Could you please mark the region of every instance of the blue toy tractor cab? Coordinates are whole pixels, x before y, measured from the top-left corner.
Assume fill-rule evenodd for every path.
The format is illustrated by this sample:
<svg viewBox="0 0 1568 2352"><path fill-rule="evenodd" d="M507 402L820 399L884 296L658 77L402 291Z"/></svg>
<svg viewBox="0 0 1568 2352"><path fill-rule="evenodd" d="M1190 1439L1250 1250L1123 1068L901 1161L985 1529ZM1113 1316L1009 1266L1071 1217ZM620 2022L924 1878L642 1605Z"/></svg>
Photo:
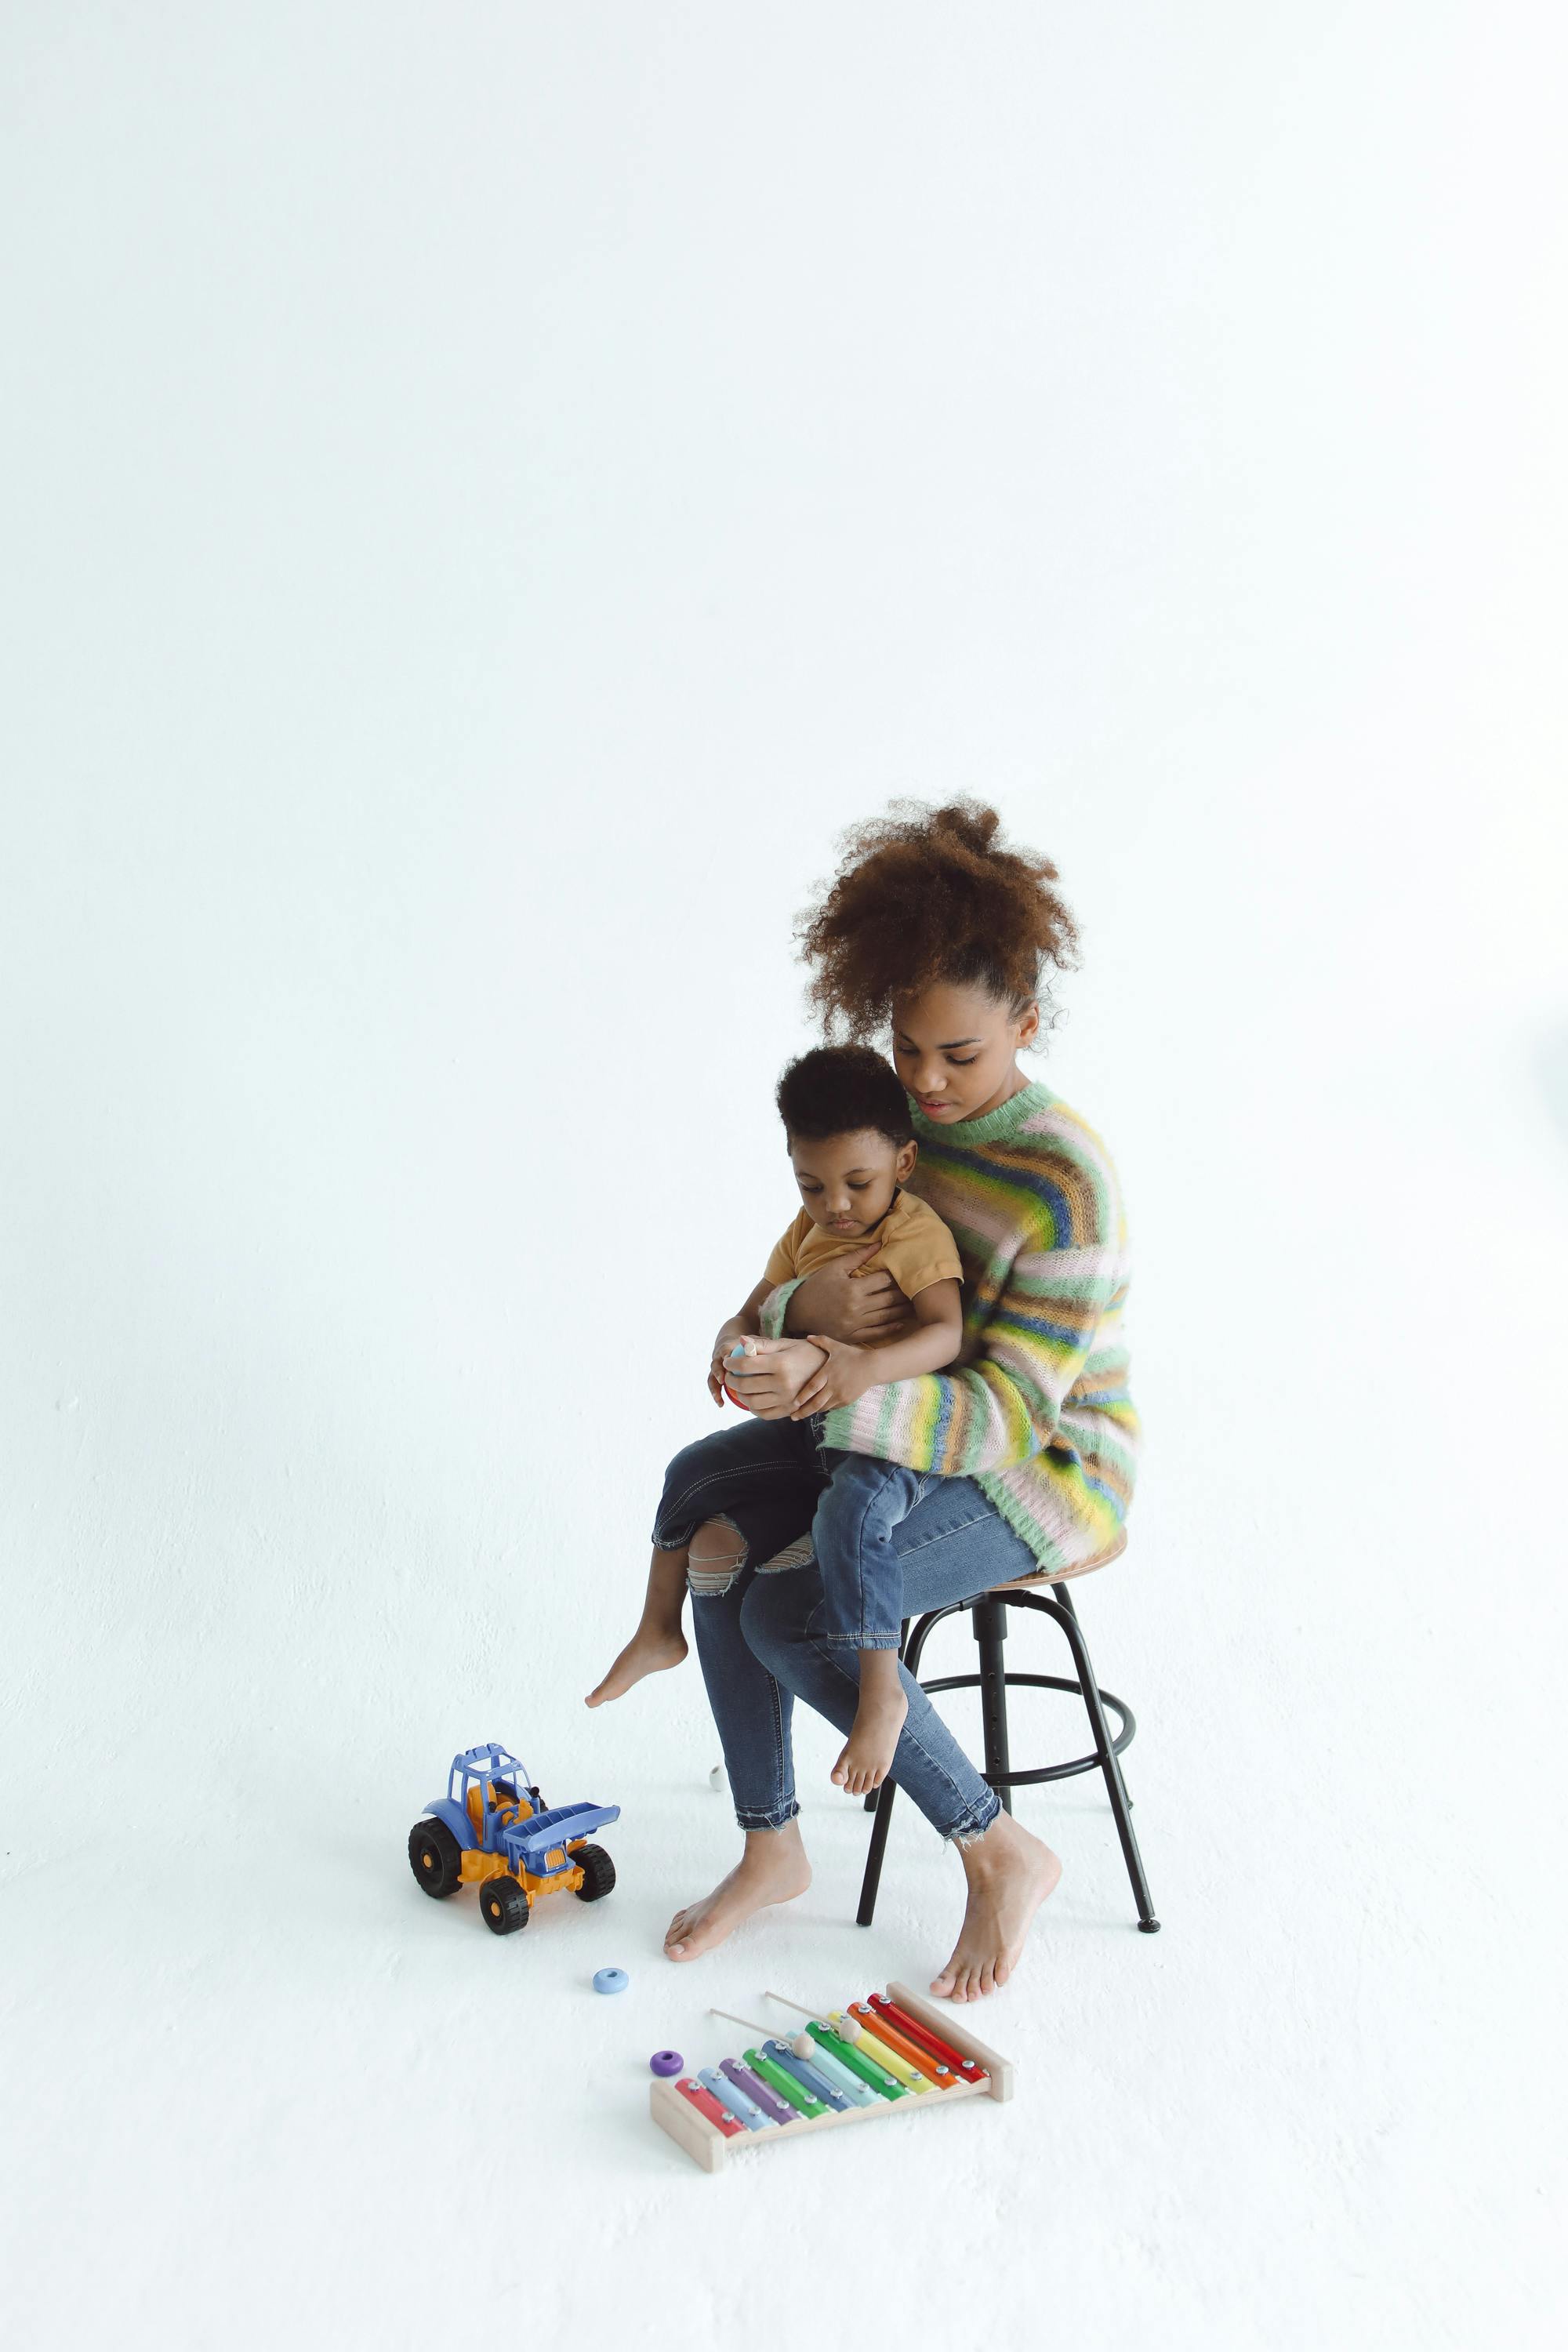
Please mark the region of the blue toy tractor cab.
<svg viewBox="0 0 1568 2352"><path fill-rule="evenodd" d="M441 1899L470 1883L479 1885L481 1915L494 1934L508 1935L527 1926L532 1903L539 1895L571 1891L588 1903L608 1895L616 1881L614 1863L605 1849L586 1842L588 1832L619 1818L620 1807L581 1802L548 1810L521 1761L498 1743L485 1743L453 1758L446 1795L431 1801L409 1835L408 1853L413 1874L428 1895Z"/></svg>

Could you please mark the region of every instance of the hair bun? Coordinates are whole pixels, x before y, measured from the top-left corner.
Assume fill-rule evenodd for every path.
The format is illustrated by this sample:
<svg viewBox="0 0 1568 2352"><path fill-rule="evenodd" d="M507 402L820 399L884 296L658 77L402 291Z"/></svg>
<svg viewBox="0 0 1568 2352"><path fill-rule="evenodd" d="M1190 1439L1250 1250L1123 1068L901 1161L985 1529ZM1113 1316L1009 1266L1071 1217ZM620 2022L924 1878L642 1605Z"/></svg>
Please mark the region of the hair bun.
<svg viewBox="0 0 1568 2352"><path fill-rule="evenodd" d="M1019 1012L1040 997L1044 967L1068 968L1077 962L1078 934L1073 918L1055 887L1058 868L1043 855L1005 844L999 814L989 805L963 795L938 806L910 799L894 800L888 814L850 827L842 837L838 872L795 923L799 952L815 969L808 994L827 1032L864 1040L885 1029L894 998L917 992L938 981L979 987Z"/></svg>

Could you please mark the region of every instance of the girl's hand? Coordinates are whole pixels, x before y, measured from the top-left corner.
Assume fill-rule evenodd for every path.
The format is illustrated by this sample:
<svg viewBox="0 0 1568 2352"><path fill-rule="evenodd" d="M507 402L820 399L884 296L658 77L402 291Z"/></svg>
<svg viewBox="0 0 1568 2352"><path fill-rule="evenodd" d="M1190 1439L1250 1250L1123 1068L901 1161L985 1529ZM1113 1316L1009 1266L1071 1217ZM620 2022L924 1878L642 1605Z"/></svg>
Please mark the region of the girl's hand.
<svg viewBox="0 0 1568 2352"><path fill-rule="evenodd" d="M743 1341L747 1355L742 1360L722 1359L724 1379L759 1419L787 1418L803 1382L817 1369L822 1360L819 1347L802 1339L771 1339L748 1336Z"/></svg>
<svg viewBox="0 0 1568 2352"><path fill-rule="evenodd" d="M859 1251L841 1255L804 1279L791 1296L784 1313L787 1335L805 1330L820 1343L823 1333L852 1345L868 1345L910 1334L916 1327L912 1309L890 1273L879 1267L863 1275L859 1270L879 1246L873 1242Z"/></svg>
<svg viewBox="0 0 1568 2352"><path fill-rule="evenodd" d="M823 1351L823 1360L816 1372L807 1376L795 1399L791 1417L796 1420L855 1402L877 1381L875 1349L847 1344L820 1334L813 1334L811 1344Z"/></svg>

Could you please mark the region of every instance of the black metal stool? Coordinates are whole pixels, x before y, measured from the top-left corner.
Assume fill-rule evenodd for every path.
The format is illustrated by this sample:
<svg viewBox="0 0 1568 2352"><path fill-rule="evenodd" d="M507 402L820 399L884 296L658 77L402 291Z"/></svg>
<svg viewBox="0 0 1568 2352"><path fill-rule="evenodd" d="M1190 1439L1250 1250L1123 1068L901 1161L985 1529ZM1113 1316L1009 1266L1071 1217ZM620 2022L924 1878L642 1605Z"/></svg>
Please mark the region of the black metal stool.
<svg viewBox="0 0 1568 2352"><path fill-rule="evenodd" d="M1131 1820L1131 1807L1119 1759L1136 1733L1135 1718L1125 1702L1099 1687L1070 1595L1052 1596L1038 1588L1058 1585L1110 1563L1126 1548L1124 1530L1105 1552L1063 1575L1024 1578L924 1614L906 1628L900 1657L916 1679L925 1643L937 1623L964 1609L971 1611L980 1672L942 1677L921 1685L929 1695L949 1689L979 1687L982 1700L984 1778L1010 1812L1012 1790L1102 1769L1142 1932L1156 1933L1159 1927ZM1083 1696L1096 1752L1061 1764L1021 1771L1010 1767L1006 1689L1021 1685L1050 1689ZM1032 1610L1047 1615L1063 1629L1071 1650L1079 1679L1005 1671L1002 1654L1009 1607ZM890 1775L866 1805L875 1815L857 1921L871 1925L896 1788ZM1106 1709L1116 1716L1120 1727L1112 1738Z"/></svg>

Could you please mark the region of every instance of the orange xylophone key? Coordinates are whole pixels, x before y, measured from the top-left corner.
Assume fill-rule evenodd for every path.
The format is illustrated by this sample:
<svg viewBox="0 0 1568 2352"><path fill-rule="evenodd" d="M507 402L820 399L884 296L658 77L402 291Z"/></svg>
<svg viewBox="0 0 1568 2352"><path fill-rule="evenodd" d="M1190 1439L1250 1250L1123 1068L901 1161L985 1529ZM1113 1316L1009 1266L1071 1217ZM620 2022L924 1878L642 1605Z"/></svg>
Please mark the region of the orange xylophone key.
<svg viewBox="0 0 1568 2352"><path fill-rule="evenodd" d="M985 2069L951 2047L921 2021L910 2017L884 1995L872 1994L869 2004L879 2021L879 2032L883 2021L892 2025L908 2039L918 2041L931 2054L948 2063L968 2082L976 2083L987 2079Z"/></svg>
<svg viewBox="0 0 1568 2352"><path fill-rule="evenodd" d="M890 2021L888 2016L864 2003L851 2002L847 2011L865 2029L938 2087L951 2088L957 2079L952 2068L942 2059L918 2045Z"/></svg>

